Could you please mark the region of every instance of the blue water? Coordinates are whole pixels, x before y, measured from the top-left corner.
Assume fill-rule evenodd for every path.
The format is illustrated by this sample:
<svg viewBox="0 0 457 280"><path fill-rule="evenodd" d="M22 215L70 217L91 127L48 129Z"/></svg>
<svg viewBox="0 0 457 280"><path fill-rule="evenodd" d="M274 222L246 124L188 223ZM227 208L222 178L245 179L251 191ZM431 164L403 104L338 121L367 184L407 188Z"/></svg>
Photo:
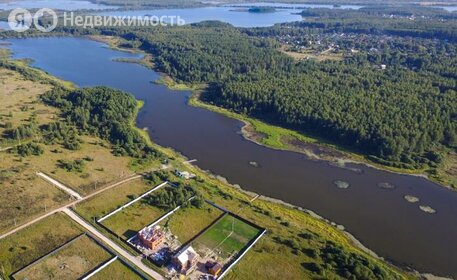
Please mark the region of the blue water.
<svg viewBox="0 0 457 280"><path fill-rule="evenodd" d="M11 29L10 28L8 22L4 21L0 21L0 29L7 30Z"/></svg>
<svg viewBox="0 0 457 280"><path fill-rule="evenodd" d="M457 11L457 6L436 6L436 8L441 8L445 10L450 12L454 12Z"/></svg>
<svg viewBox="0 0 457 280"><path fill-rule="evenodd" d="M359 9L363 7L364 6L356 5L342 5L338 7L332 6L334 5L318 4L295 4L281 3L277 3L271 2L273 3L265 2L260 2L256 3L251 3L229 4L223 6L242 7L269 7L282 8L297 9L318 8L342 9Z"/></svg>
<svg viewBox="0 0 457 280"><path fill-rule="evenodd" d="M16 1L4 3L0 3L0 10L9 10L21 7L21 8L32 9L47 8L70 11L84 9L91 9L95 10L108 9L112 9L117 7L99 4L95 4L88 1L78 0L25 0L23 1Z"/></svg>
<svg viewBox="0 0 457 280"><path fill-rule="evenodd" d="M302 20L302 16L295 14L301 11L294 9L279 9L273 13L249 13L246 11L236 11L237 8L233 7L203 7L201 8L177 9L138 10L126 11L114 11L102 12L101 15L124 16L156 16L160 17L165 16L178 16L185 20L185 23L188 24L211 20L216 20L228 23L238 27L265 27L280 23L298 21Z"/></svg>
<svg viewBox="0 0 457 280"><path fill-rule="evenodd" d="M187 105L188 92L174 91L150 82L159 78L158 73L137 64L114 62L117 57L134 58L138 55L118 52L107 48L101 43L74 38L37 38L33 39L10 40L14 58L33 58L33 66L41 68L49 73L82 86L104 85L128 91L145 102L137 120L138 127L147 128L153 140L163 146L171 147L192 159L197 159L197 165L205 170L210 170L227 178L230 182L239 184L245 189L308 208L337 223L342 224L364 244L382 256L398 264L415 268L421 271L457 278L457 193L437 185L423 178L386 172L360 165L350 166L360 169L361 173L330 165L326 162L310 160L302 154L272 150L245 140L239 133L242 123L212 112ZM335 187L334 180L342 180L351 183L350 189L342 190ZM419 205L429 205L438 211L435 215L426 214L419 209ZM409 194L420 197L420 203L412 204L405 201L404 196ZM388 190L378 187L379 182L386 182L396 185L395 189ZM252 161L258 162L258 168L250 165Z"/></svg>

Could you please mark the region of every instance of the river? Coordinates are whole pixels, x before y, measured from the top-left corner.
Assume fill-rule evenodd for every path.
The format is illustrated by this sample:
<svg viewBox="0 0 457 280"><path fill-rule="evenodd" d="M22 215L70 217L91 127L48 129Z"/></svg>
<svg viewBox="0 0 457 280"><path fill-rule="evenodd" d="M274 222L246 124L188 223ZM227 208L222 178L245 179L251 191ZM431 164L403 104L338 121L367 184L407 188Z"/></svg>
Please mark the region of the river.
<svg viewBox="0 0 457 280"><path fill-rule="evenodd" d="M137 64L114 62L113 58L139 56L111 50L101 43L77 38L37 38L9 40L15 58L33 58L33 65L63 79L71 81L82 87L104 85L124 90L146 102L138 117L137 125L142 128L147 127L151 137L158 144L173 148L191 159L198 159L197 166L223 176L232 183L241 185L245 189L310 209L330 220L342 225L365 245L380 255L399 265L412 267L422 272L429 272L442 276L457 276L457 193L437 185L423 178L396 174L358 165L349 166L361 170L361 173L333 166L325 162L309 160L302 154L272 150L246 140L239 134L242 123L209 111L186 105L190 92L176 92L151 82L160 76L156 73ZM427 214L419 209L420 204L430 206L436 210L437 214ZM413 195L420 198L421 202L413 204L405 201L404 195ZM351 183L348 189L337 188L334 183L336 179ZM385 182L395 185L394 189L382 189L378 184ZM253 166L249 162L257 162L259 166Z"/></svg>
<svg viewBox="0 0 457 280"><path fill-rule="evenodd" d="M186 25L203 21L216 20L228 23L238 27L265 27L279 23L291 22L303 20L299 13L304 9L311 8L336 8L331 5L298 4L264 3L246 4L239 3L230 5L203 7L196 8L176 9L135 10L111 11L98 13L101 15L109 16L150 16L163 17L178 16L185 21ZM253 6L263 6L276 7L276 11L269 13L249 13L246 9ZM358 9L363 6L349 5L341 5L338 9ZM166 18L164 21L167 22Z"/></svg>

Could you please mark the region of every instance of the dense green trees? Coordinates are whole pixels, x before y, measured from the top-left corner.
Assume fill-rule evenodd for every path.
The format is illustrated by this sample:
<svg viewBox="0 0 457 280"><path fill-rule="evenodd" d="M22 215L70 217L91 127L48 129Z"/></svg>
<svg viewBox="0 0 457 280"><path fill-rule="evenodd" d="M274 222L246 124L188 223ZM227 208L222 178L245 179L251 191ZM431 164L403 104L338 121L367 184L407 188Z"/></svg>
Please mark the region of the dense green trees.
<svg viewBox="0 0 457 280"><path fill-rule="evenodd" d="M67 171L68 172L75 172L79 173L83 172L84 168L86 163L84 159L68 160L60 159L62 160L58 160L58 167L59 167Z"/></svg>
<svg viewBox="0 0 457 280"><path fill-rule="evenodd" d="M20 156L23 157L34 155L37 156L42 155L44 152L42 148L36 143L32 143L34 142L16 146L11 150L11 152Z"/></svg>
<svg viewBox="0 0 457 280"><path fill-rule="evenodd" d="M65 139L67 148L74 149L78 147L78 141L75 130L71 126L76 126L81 132L99 136L110 141L114 146L113 152L117 155L128 155L137 158L159 157L161 155L149 146L144 138L131 125L134 120L137 108L137 103L134 97L123 92L104 87L97 87L70 91L60 88L53 89L42 96L42 98L46 103L60 108L63 112L63 116L66 120L68 124L50 124L45 130L44 136L47 141L53 141L56 139Z"/></svg>
<svg viewBox="0 0 457 280"><path fill-rule="evenodd" d="M336 245L332 242L327 242L326 246L321 249L321 257L324 262L326 267L335 271L340 276L346 279L387 279L384 269L371 263L368 259L359 255L353 253L349 253L342 248Z"/></svg>
<svg viewBox="0 0 457 280"><path fill-rule="evenodd" d="M316 69L305 75L300 74L279 76L256 77L244 76L235 80L227 81L205 96L216 104L265 119L277 124L285 124L290 127L314 133L348 146L353 146L382 158L409 163L422 159L410 158L414 155L422 155L434 143L442 143L448 145L455 145L456 124L452 119L456 112L457 94L455 90L441 91L426 80L412 72L393 72L387 73L377 70L357 71L359 75L350 75L350 69L342 69L329 75L328 70L317 65Z"/></svg>
<svg viewBox="0 0 457 280"><path fill-rule="evenodd" d="M161 190L155 194L148 197L147 202L156 207L162 208L167 210L172 209L187 203L189 199L197 194L193 188L189 186L183 187L167 187ZM202 205L197 203L197 207Z"/></svg>
<svg viewBox="0 0 457 280"><path fill-rule="evenodd" d="M123 38L141 41L143 49L154 54L156 67L179 81L198 83L206 83L230 78L235 74L244 74L252 72L266 72L281 69L286 72L292 60L273 50L279 45L272 40L263 40L247 36L229 25L214 22L212 23L203 23L192 26L177 27L169 28L160 27L148 30L139 30L126 34Z"/></svg>
<svg viewBox="0 0 457 280"><path fill-rule="evenodd" d="M28 139L34 137L39 131L37 124L33 121L29 122L31 123L19 125L18 127L6 131L7 137L16 140L14 141L19 141Z"/></svg>
<svg viewBox="0 0 457 280"><path fill-rule="evenodd" d="M442 12L437 9L368 7L357 11L346 10L316 9L304 11L306 21L279 25L269 28L238 29L224 23L208 22L181 27L129 28L104 28L97 30L58 28L57 32L76 34L96 33L121 36L153 55L156 68L180 82L209 84L209 89L202 97L208 102L276 124L312 134L367 154L372 160L401 167L421 167L425 164L433 166L440 162L438 151L443 146L455 148L457 144L456 104L457 78L457 19L454 14ZM80 103L77 96L68 96L76 108L66 116L81 129L101 135L116 144L115 153L140 156L143 144L126 125L114 116L113 124L103 125L108 116L99 113L113 108L102 108L103 99ZM340 50L356 50L345 55L341 61L296 61L279 51L280 42L297 43L302 47L316 46L315 50L322 51L329 47ZM66 106L66 101L59 106Z"/></svg>
<svg viewBox="0 0 457 280"><path fill-rule="evenodd" d="M225 24L213 23L205 23L192 26L168 28L158 28L148 31L135 30L123 35L126 39L140 41L144 49L154 54L157 67L177 80L192 83L208 83L211 89L202 96L206 101L277 124L320 136L337 143L354 148L380 162L408 168L420 167L424 164L434 165L436 157L430 156L436 145L456 146L457 126L455 119L457 99L456 93L457 51L455 44L443 41L425 39L421 36L407 38L403 33L388 40L371 35L366 39L341 39L335 43L347 48L356 47L361 51L341 61L318 62L310 61L295 62L289 57L277 51L278 44L271 39L277 36L299 35L304 37L326 34L326 29L302 26L303 24L292 24L260 29L239 30ZM385 64L388 69L380 70L380 64ZM382 24L375 21L374 25Z"/></svg>
<svg viewBox="0 0 457 280"><path fill-rule="evenodd" d="M56 122L43 126L41 132L43 137L43 141L47 144L54 144L59 143L63 145L66 149L73 150L79 150L81 147L81 141L78 136L78 132L77 127L71 126L64 122Z"/></svg>

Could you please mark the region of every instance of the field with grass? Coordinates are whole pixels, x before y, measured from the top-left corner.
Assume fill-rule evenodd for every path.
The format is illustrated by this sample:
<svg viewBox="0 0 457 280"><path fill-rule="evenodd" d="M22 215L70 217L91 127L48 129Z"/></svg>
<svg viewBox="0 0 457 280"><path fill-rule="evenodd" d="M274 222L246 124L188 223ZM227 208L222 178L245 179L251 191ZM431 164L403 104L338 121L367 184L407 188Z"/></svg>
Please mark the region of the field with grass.
<svg viewBox="0 0 457 280"><path fill-rule="evenodd" d="M33 170L25 163L6 161L2 158L0 176L0 233L12 229L15 225L19 225L29 220L33 217L45 213L51 209L55 208L69 201L69 195L38 177Z"/></svg>
<svg viewBox="0 0 457 280"><path fill-rule="evenodd" d="M139 179L118 186L109 190L99 194L79 204L76 209L79 214L88 220L92 220L95 216L98 219L113 211L136 198L153 188L155 186L147 185L143 180Z"/></svg>
<svg viewBox="0 0 457 280"><path fill-rule="evenodd" d="M28 125L35 121L38 127L53 122L58 122L60 119L58 110L43 103L39 97L53 86L46 81L56 82L69 87L69 84L47 76L43 73L29 68L23 61L13 61L14 66L24 71L31 80L26 80L23 75L17 72L0 67L0 101L0 154L2 158L0 162L0 232L4 232L31 219L36 216L66 203L69 199L69 195L35 175L37 171L43 172L58 180L83 195L87 194L111 182L119 180L122 176L126 177L133 173L129 168L131 158L114 156L111 152L111 144L96 137L80 136L81 141L80 150L70 150L63 147L62 143L48 144L42 143L40 132L31 138L24 138L19 141L11 137L10 133L21 126ZM5 149L32 142L43 151L41 155L20 155L12 149ZM60 160L73 161L83 159L84 165L80 171L68 171L61 166Z"/></svg>
<svg viewBox="0 0 457 280"><path fill-rule="evenodd" d="M210 178L198 168L190 166L190 171L205 179L201 181L195 181L191 184L207 199L231 211L245 219L267 230L267 232L225 278L230 279L263 279L267 280L276 279L341 279L348 278L341 273L346 270L354 272L355 267L373 278L380 277L386 279L415 279L412 275L406 274L373 257L356 246L352 239L336 228L321 220L292 207L261 199L250 202L254 195L242 192L214 178ZM216 232L202 235L211 247L231 226L230 217L221 224L219 237ZM373 270L368 272L364 271L367 267L361 260L367 261ZM248 226L246 233L250 236L256 231ZM375 275L373 271L379 271L383 275Z"/></svg>
<svg viewBox="0 0 457 280"><path fill-rule="evenodd" d="M227 279L337 279L353 277L360 279L360 273L381 279L402 279L413 278L410 274L400 271L384 262L371 256L358 247L354 241L336 228L323 221L292 207L261 199L250 202L253 197L212 177L193 166L180 164L184 159L169 149L164 149L153 144L155 148L171 156L170 162L174 167L190 171L198 175L198 179L190 181L192 186L204 197L267 229L268 233L247 254L228 275ZM83 232L64 215L55 215L0 241L0 264L3 270L11 272L21 268ZM156 216L160 216L159 209L147 210L145 203L136 203L137 210L129 209L120 213L123 217L116 221L120 235L131 229L135 232L154 221ZM180 230L186 231L184 223ZM104 208L95 204L94 209L98 207ZM202 216L195 216L197 220Z"/></svg>
<svg viewBox="0 0 457 280"><path fill-rule="evenodd" d="M8 275L22 268L55 249L84 232L70 218L63 214L55 214L24 229L4 239L0 240L0 265L5 270L5 274Z"/></svg>
<svg viewBox="0 0 457 280"><path fill-rule="evenodd" d="M112 263L108 266L93 276L91 279L96 280L104 280L108 279L119 280L137 280L144 279L135 272L133 271L127 266L117 259L116 261Z"/></svg>
<svg viewBox="0 0 457 280"><path fill-rule="evenodd" d="M231 215L225 215L225 216L204 233L195 240L193 244L197 251L201 252L202 255L213 252L217 253L220 257L225 258L236 255L239 252L252 240L260 233L260 230L242 221Z"/></svg>
<svg viewBox="0 0 457 280"><path fill-rule="evenodd" d="M103 221L103 225L105 226L117 234L117 235L127 239L137 234L137 232L150 224L159 218L167 212L166 210L149 205L146 201L140 200L129 207L125 209Z"/></svg>
<svg viewBox="0 0 457 280"><path fill-rule="evenodd" d="M179 210L162 222L161 223L162 227L170 230L173 235L177 236L177 237L181 244L185 244L193 238L199 233L214 222L223 212L218 209L207 204L201 209L192 206L183 208Z"/></svg>
<svg viewBox="0 0 457 280"><path fill-rule="evenodd" d="M5 163L24 162L28 164L29 168L34 170L43 172L79 193L83 195L88 194L111 182L119 180L133 174L127 167L129 159L125 157L115 157L112 153L107 143L98 138L87 136L80 137L83 142L80 150L74 151L67 150L58 145L39 145L43 150L43 154L39 156L29 156L24 158L12 153L4 153ZM84 166L81 171L68 171L60 166L59 160L73 161L80 160L84 160ZM0 163L0 167L2 167L3 163Z"/></svg>
<svg viewBox="0 0 457 280"><path fill-rule="evenodd" d="M0 104L0 136L4 135L5 132L8 128L17 127L22 124L27 124L32 117L36 118L37 122L41 124L45 124L53 121L56 116L57 109L47 106L40 102L38 96L52 88L46 84L42 84L26 80L19 73L9 70L0 68L0 87L3 89L0 92L0 100L3 100ZM9 141L5 138L1 137L0 144L0 149L8 147L18 143L14 141ZM23 139L24 142L30 139Z"/></svg>
<svg viewBox="0 0 457 280"><path fill-rule="evenodd" d="M65 280L78 279L97 267L99 265L111 259L113 256L88 236L85 235L81 237L71 242L71 243L40 261L14 275L14 279L54 279Z"/></svg>
<svg viewBox="0 0 457 280"><path fill-rule="evenodd" d="M283 53L289 56L298 61L302 60L309 59L315 60L319 62L329 60L339 61L343 60L344 56L343 53L339 53L334 51L335 50L330 49L323 51L318 51L311 49L299 50L295 50L291 48L286 45L283 45L279 50Z"/></svg>

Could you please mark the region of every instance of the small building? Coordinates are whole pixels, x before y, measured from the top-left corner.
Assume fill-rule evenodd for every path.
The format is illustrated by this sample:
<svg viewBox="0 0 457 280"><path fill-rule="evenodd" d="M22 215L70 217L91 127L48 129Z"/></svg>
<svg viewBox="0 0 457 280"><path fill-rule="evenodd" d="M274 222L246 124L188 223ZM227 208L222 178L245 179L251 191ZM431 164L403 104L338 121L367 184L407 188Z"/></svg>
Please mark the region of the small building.
<svg viewBox="0 0 457 280"><path fill-rule="evenodd" d="M209 262L211 261L207 262L205 266L209 273L216 278L217 278L222 271L223 267L223 265L217 262Z"/></svg>
<svg viewBox="0 0 457 280"><path fill-rule="evenodd" d="M196 266L200 258L200 257L196 252L191 246L187 246L176 254L175 255L172 260L172 262L176 267L178 272L183 275L189 275L193 270Z"/></svg>
<svg viewBox="0 0 457 280"><path fill-rule="evenodd" d="M190 173L186 171L183 171L175 170L175 174L179 177L187 180L190 179L194 178L197 176L194 174Z"/></svg>
<svg viewBox="0 0 457 280"><path fill-rule="evenodd" d="M383 70L385 70L387 67L387 65L383 64L381 66L380 64L380 69Z"/></svg>
<svg viewBox="0 0 457 280"><path fill-rule="evenodd" d="M151 250L156 250L159 245L161 245L165 238L166 237L158 225L157 227L151 228L146 228L140 231L139 234L139 238L142 244L147 248Z"/></svg>

